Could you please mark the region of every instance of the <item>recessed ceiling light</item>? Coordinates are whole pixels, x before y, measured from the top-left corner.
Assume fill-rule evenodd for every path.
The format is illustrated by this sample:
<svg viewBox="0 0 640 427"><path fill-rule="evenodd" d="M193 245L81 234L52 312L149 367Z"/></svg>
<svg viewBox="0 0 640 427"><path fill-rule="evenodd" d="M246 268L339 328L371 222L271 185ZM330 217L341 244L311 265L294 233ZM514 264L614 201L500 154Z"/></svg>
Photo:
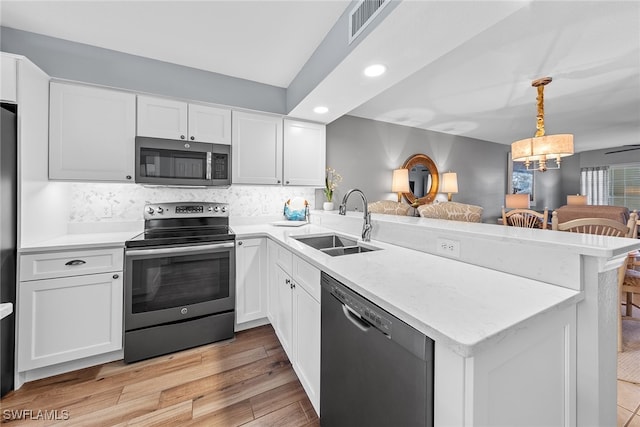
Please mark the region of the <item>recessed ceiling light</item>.
<svg viewBox="0 0 640 427"><path fill-rule="evenodd" d="M328 112L329 111L327 107L323 106L318 106L314 108L313 111L318 114L324 114Z"/></svg>
<svg viewBox="0 0 640 427"><path fill-rule="evenodd" d="M380 64L376 64L369 66L364 70L364 74L369 77L376 77L381 75L385 73L386 72L386 68L384 65Z"/></svg>

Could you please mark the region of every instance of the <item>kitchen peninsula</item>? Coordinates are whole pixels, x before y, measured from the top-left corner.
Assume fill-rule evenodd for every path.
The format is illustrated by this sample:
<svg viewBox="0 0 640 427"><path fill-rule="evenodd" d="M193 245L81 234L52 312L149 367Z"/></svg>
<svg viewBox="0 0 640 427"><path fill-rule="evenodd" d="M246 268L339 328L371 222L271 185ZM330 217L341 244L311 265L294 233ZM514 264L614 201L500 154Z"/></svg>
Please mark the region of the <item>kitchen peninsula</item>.
<svg viewBox="0 0 640 427"><path fill-rule="evenodd" d="M543 425L612 425L615 421L617 294L617 269L628 252L640 246L635 240L468 223L374 214L372 240L382 250L345 257L330 257L289 237L298 234L318 234L329 230L357 236L362 224L361 213L350 213L346 217L320 211L311 213L312 224L298 229L259 225L234 225L240 238L265 236L288 248L297 256L326 272L378 305L435 340L435 425L512 425L525 412L528 423ZM456 247L455 254L446 256L437 248L444 243ZM536 263L522 263L522 259L535 259Z"/></svg>

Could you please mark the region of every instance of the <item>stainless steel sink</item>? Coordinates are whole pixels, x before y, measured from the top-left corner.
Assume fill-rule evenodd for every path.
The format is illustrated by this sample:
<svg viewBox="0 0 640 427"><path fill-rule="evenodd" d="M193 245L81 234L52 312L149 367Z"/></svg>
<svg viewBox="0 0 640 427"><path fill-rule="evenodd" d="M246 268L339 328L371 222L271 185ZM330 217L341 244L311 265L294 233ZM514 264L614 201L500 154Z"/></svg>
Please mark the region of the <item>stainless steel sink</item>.
<svg viewBox="0 0 640 427"><path fill-rule="evenodd" d="M373 246L359 244L358 241L350 238L335 234L323 234L325 235L303 236L290 236L294 239L323 252L331 256L337 256L375 251L381 249Z"/></svg>
<svg viewBox="0 0 640 427"><path fill-rule="evenodd" d="M291 237L318 250L340 247L349 246L355 246L357 243L357 241L352 239L347 238L334 234L328 235L304 236L297 237L296 235Z"/></svg>
<svg viewBox="0 0 640 427"><path fill-rule="evenodd" d="M321 251L329 255L334 256L338 256L352 254L367 252L370 252L375 250L379 250L379 248L367 247L356 245L357 246L338 247L334 248L322 249Z"/></svg>

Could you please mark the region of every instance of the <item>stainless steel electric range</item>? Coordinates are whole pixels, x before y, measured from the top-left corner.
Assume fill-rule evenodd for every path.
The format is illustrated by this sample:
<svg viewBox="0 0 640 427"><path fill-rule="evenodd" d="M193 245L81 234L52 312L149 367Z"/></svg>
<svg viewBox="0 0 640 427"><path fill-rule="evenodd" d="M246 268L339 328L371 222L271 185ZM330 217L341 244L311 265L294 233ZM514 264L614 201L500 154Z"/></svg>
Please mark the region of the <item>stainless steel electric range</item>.
<svg viewBox="0 0 640 427"><path fill-rule="evenodd" d="M206 202L176 202L146 205L144 213L145 231L125 243L125 319L124 359L127 363L234 337L235 281L235 235L229 225L229 209L227 204Z"/></svg>

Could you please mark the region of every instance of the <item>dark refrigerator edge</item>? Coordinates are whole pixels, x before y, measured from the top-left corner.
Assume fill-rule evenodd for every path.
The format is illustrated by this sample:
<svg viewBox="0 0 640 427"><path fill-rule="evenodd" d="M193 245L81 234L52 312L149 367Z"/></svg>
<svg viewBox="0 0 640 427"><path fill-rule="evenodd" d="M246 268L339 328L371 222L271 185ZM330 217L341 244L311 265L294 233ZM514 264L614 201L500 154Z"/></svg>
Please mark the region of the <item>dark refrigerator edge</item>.
<svg viewBox="0 0 640 427"><path fill-rule="evenodd" d="M0 273L1 280L0 289L0 302L13 304L14 312L0 321L0 379L2 396L14 389L15 339L16 270L17 222L17 106L13 104L1 103L1 121L0 126L1 134L0 157Z"/></svg>

